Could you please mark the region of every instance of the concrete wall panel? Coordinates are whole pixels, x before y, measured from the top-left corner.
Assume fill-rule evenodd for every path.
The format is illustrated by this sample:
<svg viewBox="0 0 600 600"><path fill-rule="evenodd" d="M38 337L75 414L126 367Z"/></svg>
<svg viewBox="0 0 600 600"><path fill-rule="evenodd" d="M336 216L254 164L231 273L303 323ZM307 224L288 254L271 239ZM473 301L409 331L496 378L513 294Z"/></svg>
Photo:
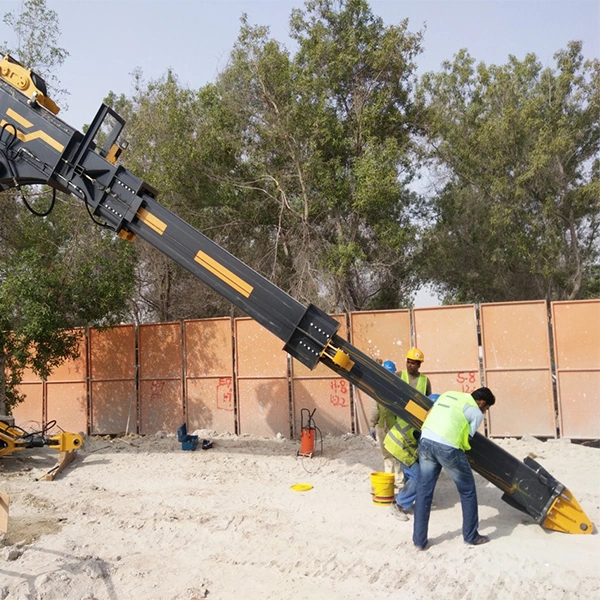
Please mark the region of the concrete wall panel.
<svg viewBox="0 0 600 600"><path fill-rule="evenodd" d="M554 328L554 338L557 368L561 370L570 369L600 370L600 300L584 300L586 301L553 302L551 306Z"/></svg>
<svg viewBox="0 0 600 600"><path fill-rule="evenodd" d="M233 377L205 377L203 378L191 378L187 380L186 394L187 410L187 426L189 432L199 429L208 429L213 431L235 433L235 409L234 404Z"/></svg>
<svg viewBox="0 0 600 600"><path fill-rule="evenodd" d="M570 302L555 302L551 303L555 352L559 414L562 436L578 439L596 438L600 437L600 354L600 299Z"/></svg>
<svg viewBox="0 0 600 600"><path fill-rule="evenodd" d="M283 342L252 319L235 319L234 325L236 350L236 382L238 406L238 432L264 436L272 436L278 433L286 437L290 436L291 427L290 416L290 398L288 382L288 354L282 351Z"/></svg>
<svg viewBox="0 0 600 600"><path fill-rule="evenodd" d="M110 435L126 433L136 433L138 416L137 409L137 387L135 379L129 380L90 381L91 411L91 435Z"/></svg>
<svg viewBox="0 0 600 600"><path fill-rule="evenodd" d="M162 323L161 324L141 325L138 330L139 364L139 428L141 434L153 434L160 430L174 434L184 421L183 394L183 353L181 323Z"/></svg>
<svg viewBox="0 0 600 600"><path fill-rule="evenodd" d="M506 371L497 370L487 372L487 384L496 396L497 402L488 412L488 434L493 437L505 437L529 435L544 437L556 437L556 426L552 397L552 384L548 373L544 370Z"/></svg>
<svg viewBox="0 0 600 600"><path fill-rule="evenodd" d="M270 332L256 322L248 318L235 319L236 365L236 373L238 378L253 377L287 377L287 355L283 350L284 343Z"/></svg>
<svg viewBox="0 0 600 600"><path fill-rule="evenodd" d="M80 432L87 433L88 427L87 392L86 381L82 382L49 382L46 384L47 404L47 423L56 419L56 426L48 431L51 434L59 433L61 429L69 432L78 433Z"/></svg>
<svg viewBox="0 0 600 600"><path fill-rule="evenodd" d="M459 391L469 393L482 386L479 372L475 370L471 371L463 371L453 372L453 371L431 374L423 367L421 371L427 374L431 382L432 393L436 394L440 394L446 391Z"/></svg>
<svg viewBox="0 0 600 600"><path fill-rule="evenodd" d="M337 435L347 433L352 431L350 392L350 385L345 379L337 378L305 378L294 381L293 395L294 401L294 425L295 437L300 437L301 427L302 409L308 409L310 413L314 412L313 419L323 436L328 434ZM307 416L305 412L305 425L307 425Z"/></svg>
<svg viewBox="0 0 600 600"><path fill-rule="evenodd" d="M85 381L87 377L87 340L84 330L77 330L80 336L78 345L79 357L75 359L68 360L54 370L48 379L49 382L68 381Z"/></svg>
<svg viewBox="0 0 600 600"><path fill-rule="evenodd" d="M415 309L413 311L415 340L417 347L425 354L425 360L420 371L428 375L442 373L479 372L479 364L477 330L476 318L474 305L455 306Z"/></svg>
<svg viewBox="0 0 600 600"><path fill-rule="evenodd" d="M556 437L555 409L552 386L547 306L545 301L481 304L480 312L483 358L485 380L496 396L498 402L488 413L488 433L492 436L521 436L526 434L549 437Z"/></svg>
<svg viewBox="0 0 600 600"><path fill-rule="evenodd" d="M18 388L19 393L25 396L25 400L13 409L12 414L15 419L15 424L28 431L39 431L43 428L44 420L43 393L43 385L41 381L31 381L26 383L22 383Z"/></svg>
<svg viewBox="0 0 600 600"><path fill-rule="evenodd" d="M139 343L139 367L141 380L176 379L181 380L183 367L182 338L181 323L160 323L154 324L140 325L138 331Z"/></svg>
<svg viewBox="0 0 600 600"><path fill-rule="evenodd" d="M558 374L558 389L561 405L561 436L576 439L600 439L600 370L596 371L563 371Z"/></svg>
<svg viewBox="0 0 600 600"><path fill-rule="evenodd" d="M189 432L199 429L209 429L214 431L235 433L235 400L233 378L234 371L233 356L232 320L228 318L192 321L184 322L187 427Z"/></svg>
<svg viewBox="0 0 600 600"><path fill-rule="evenodd" d="M213 377L231 377L233 373L233 353L232 322L231 318L197 320L184 322L184 332L186 359L186 376L190 378Z"/></svg>
<svg viewBox="0 0 600 600"><path fill-rule="evenodd" d="M290 438L290 418L288 398L288 377L277 379L262 378L258 379L238 379L239 425L239 433L268 437L273 437L279 433L286 438Z"/></svg>
<svg viewBox="0 0 600 600"><path fill-rule="evenodd" d="M183 397L181 380L144 380L140 381L140 434L154 434L159 431L163 431L167 433L175 433L184 422Z"/></svg>
<svg viewBox="0 0 600 600"><path fill-rule="evenodd" d="M90 385L91 434L118 434L138 431L138 402L136 372L136 334L134 325L124 325L105 330L89 329Z"/></svg>
<svg viewBox="0 0 600 600"><path fill-rule="evenodd" d="M87 365L87 340L84 331L80 331L81 335L79 342L79 354L78 358L66 361L50 375L45 385L46 403L46 423L56 419L56 427L49 430L51 434L58 433L61 429L75 433L82 432L87 434L88 426Z"/></svg>

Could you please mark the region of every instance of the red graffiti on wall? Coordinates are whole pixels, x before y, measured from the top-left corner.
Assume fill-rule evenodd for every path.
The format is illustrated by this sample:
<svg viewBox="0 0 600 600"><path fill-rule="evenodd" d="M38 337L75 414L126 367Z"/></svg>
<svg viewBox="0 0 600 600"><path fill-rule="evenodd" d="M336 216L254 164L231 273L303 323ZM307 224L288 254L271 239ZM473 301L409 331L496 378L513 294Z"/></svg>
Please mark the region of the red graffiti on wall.
<svg viewBox="0 0 600 600"><path fill-rule="evenodd" d="M477 380L477 376L476 372L471 371L469 372L460 372L457 374L456 381L459 387L459 390L466 393L470 393L474 391L479 387L480 387Z"/></svg>
<svg viewBox="0 0 600 600"><path fill-rule="evenodd" d="M233 402L233 393L232 378L228 377L220 378L216 388L217 402L217 409L227 411L234 411Z"/></svg>
<svg viewBox="0 0 600 600"><path fill-rule="evenodd" d="M330 385L331 390L330 395L330 403L334 406L345 407L349 406L348 395L348 386L346 380L341 379L331 380Z"/></svg>
<svg viewBox="0 0 600 600"><path fill-rule="evenodd" d="M165 386L166 381L152 381L151 386L150 398L149 399L150 404L157 403L162 403L162 392Z"/></svg>

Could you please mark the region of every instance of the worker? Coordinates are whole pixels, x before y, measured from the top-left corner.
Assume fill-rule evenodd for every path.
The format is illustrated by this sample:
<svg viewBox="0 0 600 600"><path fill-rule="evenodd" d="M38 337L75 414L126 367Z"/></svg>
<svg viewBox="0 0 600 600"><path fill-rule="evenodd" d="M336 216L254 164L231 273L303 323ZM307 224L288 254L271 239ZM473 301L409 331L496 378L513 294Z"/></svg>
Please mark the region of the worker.
<svg viewBox="0 0 600 600"><path fill-rule="evenodd" d="M396 422L384 439L384 447L399 463L403 476L404 485L398 492L394 501L391 506L393 514L400 520L408 521L408 512L412 507L416 498L416 483L419 475L418 452L418 442L419 432L415 429L401 417L397 417ZM425 395L431 395L431 384L428 378L419 371L425 355L417 348L409 348L406 358L406 369L396 373L406 383L410 385Z"/></svg>
<svg viewBox="0 0 600 600"><path fill-rule="evenodd" d="M393 412L374 400L373 401L372 409L370 419L371 434L377 442L378 447L383 459L383 465L384 472L395 474L395 482L401 482L403 477L401 468L397 461L384 447L383 442L389 430L396 422L396 416ZM384 368L394 374L396 371L396 366L394 362L390 360L386 360L381 364Z"/></svg>
<svg viewBox="0 0 600 600"><path fill-rule="evenodd" d="M423 424L419 443L418 458L420 471L417 483L417 494L414 511L413 542L417 550L425 550L428 545L428 526L435 487L442 467L457 486L460 497L463 517L462 532L465 543L472 545L479 545L488 542L489 538L478 533L478 506L475 482L469 462L465 454L470 448L469 438L473 436L481 423L486 410L495 403L495 397L489 388L481 387L470 394L462 392L449 391L441 394L430 410Z"/></svg>
<svg viewBox="0 0 600 600"><path fill-rule="evenodd" d="M411 347L406 354L406 369L395 373L406 383L407 383L428 397L432 393L430 380L424 375L420 373L420 368L422 363L425 359L423 352L415 347Z"/></svg>
<svg viewBox="0 0 600 600"><path fill-rule="evenodd" d="M394 425L386 435L383 444L384 448L395 460L401 470L404 484L397 494L391 506L393 514L401 521L408 521L408 512L413 506L416 496L416 484L419 474L418 451L418 432L402 418L397 417Z"/></svg>

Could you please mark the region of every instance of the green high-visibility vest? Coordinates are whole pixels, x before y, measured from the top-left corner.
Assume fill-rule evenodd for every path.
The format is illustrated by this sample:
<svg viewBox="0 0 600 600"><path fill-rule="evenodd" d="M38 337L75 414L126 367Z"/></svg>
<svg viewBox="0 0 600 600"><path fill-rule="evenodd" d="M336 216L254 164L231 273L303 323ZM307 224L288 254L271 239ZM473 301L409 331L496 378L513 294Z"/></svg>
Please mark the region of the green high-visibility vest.
<svg viewBox="0 0 600 600"><path fill-rule="evenodd" d="M471 395L467 393L450 391L441 394L429 412L423 424L423 428L426 428L441 436L451 444L465 451L470 450L469 435L469 424L463 412L464 405L479 407Z"/></svg>
<svg viewBox="0 0 600 600"><path fill-rule="evenodd" d="M426 395L427 387L427 378L424 374L419 374L419 377L417 381L416 389L423 394ZM402 381L410 385L409 381L408 372L407 370L403 370L400 377Z"/></svg>
<svg viewBox="0 0 600 600"><path fill-rule="evenodd" d="M379 412L379 417L377 425L385 430L389 430L395 423L396 419L396 415L390 410L379 404L378 410Z"/></svg>
<svg viewBox="0 0 600 600"><path fill-rule="evenodd" d="M384 439L383 446L389 453L406 466L410 466L415 463L418 457L418 448L417 441L414 436L415 429L404 420L398 417L395 424L389 431Z"/></svg>

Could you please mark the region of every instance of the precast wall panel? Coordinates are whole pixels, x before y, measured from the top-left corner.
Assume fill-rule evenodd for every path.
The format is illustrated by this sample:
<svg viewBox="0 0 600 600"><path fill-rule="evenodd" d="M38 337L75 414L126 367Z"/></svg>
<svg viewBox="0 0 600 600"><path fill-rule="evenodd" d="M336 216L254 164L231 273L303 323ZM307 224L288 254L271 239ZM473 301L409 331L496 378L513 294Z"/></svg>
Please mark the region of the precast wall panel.
<svg viewBox="0 0 600 600"><path fill-rule="evenodd" d="M479 368L479 354L476 317L474 305L453 306L413 309L413 320L415 345L424 353L425 359L421 367L421 372L429 377L432 387L432 393L440 394L446 391L461 391L469 393L482 386Z"/></svg>
<svg viewBox="0 0 600 600"><path fill-rule="evenodd" d="M357 348L375 360L381 361L392 360L399 371L405 368L405 356L410 346L410 314L408 310L350 312L350 341ZM356 433L368 433L371 408L374 400L359 389L354 388L355 414Z"/></svg>
<svg viewBox="0 0 600 600"><path fill-rule="evenodd" d="M12 415L15 419L15 424L29 432L34 431L39 431L43 428L44 422L43 389L43 382L28 370L25 374L22 382L18 387L18 392L24 396L24 401L20 403L12 409Z"/></svg>
<svg viewBox="0 0 600 600"><path fill-rule="evenodd" d="M288 354L282 350L282 341L256 322L248 318L235 319L234 327L235 335L236 381L238 408L238 429L240 434L249 434L267 437L275 436L279 433L288 439L291 433L288 367Z"/></svg>
<svg viewBox="0 0 600 600"><path fill-rule="evenodd" d="M556 437L556 429L554 399L552 385L550 345L547 306L545 301L484 304L480 305L480 316L485 384L495 393L497 402L487 413L489 435L499 437L530 435L548 437Z"/></svg>
<svg viewBox="0 0 600 600"><path fill-rule="evenodd" d="M56 420L56 427L50 429L48 433L53 434L59 433L61 429L76 433L88 434L87 355L87 339L82 329L78 347L79 354L78 358L68 360L54 370L45 383L46 411L46 422Z"/></svg>
<svg viewBox="0 0 600 600"><path fill-rule="evenodd" d="M160 430L174 434L184 421L183 396L183 362L182 327L180 323L161 323L163 324L140 325L138 329L139 385L140 434L153 434Z"/></svg>
<svg viewBox="0 0 600 600"><path fill-rule="evenodd" d="M90 329L89 334L90 396L91 434L98 435L138 432L138 403L136 369L136 333L134 325L123 325L104 330Z"/></svg>
<svg viewBox="0 0 600 600"><path fill-rule="evenodd" d="M185 367L185 388L187 427L189 432L199 429L209 429L214 431L235 433L235 414L233 372L233 343L231 318L184 321Z"/></svg>
<svg viewBox="0 0 600 600"><path fill-rule="evenodd" d="M294 436L299 437L301 428L302 409L306 409L311 413L316 410L313 417L316 424L323 435L329 434L336 435L352 432L352 414L350 385L345 379L338 376L321 362L312 371L296 359L292 359L292 389L294 425ZM345 315L331 315L341 324L336 334L345 339L347 335L347 329L345 321Z"/></svg>
<svg viewBox="0 0 600 600"><path fill-rule="evenodd" d="M578 439L600 439L600 300L586 300L584 301L556 302L551 303L552 315L561 436Z"/></svg>

